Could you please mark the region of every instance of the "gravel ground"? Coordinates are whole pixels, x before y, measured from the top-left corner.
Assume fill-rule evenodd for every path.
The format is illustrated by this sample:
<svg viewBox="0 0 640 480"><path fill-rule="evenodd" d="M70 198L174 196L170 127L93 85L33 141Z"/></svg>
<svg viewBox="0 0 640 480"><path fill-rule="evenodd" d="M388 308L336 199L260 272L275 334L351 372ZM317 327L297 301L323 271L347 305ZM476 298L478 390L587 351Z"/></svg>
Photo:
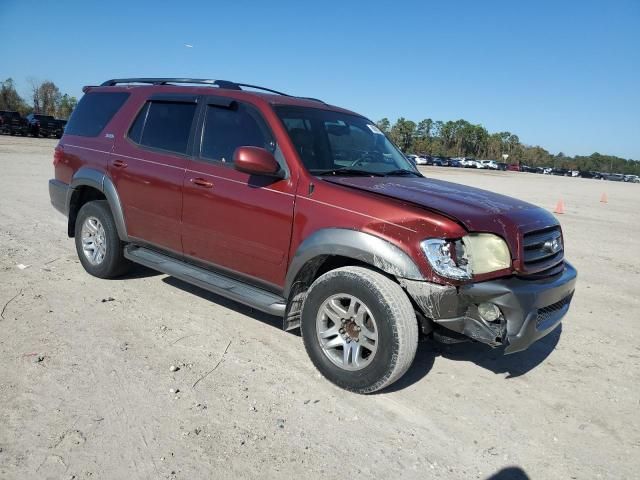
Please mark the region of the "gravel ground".
<svg viewBox="0 0 640 480"><path fill-rule="evenodd" d="M0 322L0 478L108 479L300 477L313 478L516 478L549 479L636 478L640 467L638 315L640 283L640 185L516 173L424 168L428 175L513 195L551 210L561 196L567 213L559 216L565 232L568 257L579 270L577 293L563 326L525 352L509 356L475 343L445 347L429 341L421 343L414 366L402 380L378 395L360 396L342 391L321 378L307 358L299 335L281 332L278 320L141 267L124 280L105 281L88 276L79 264L63 218L49 206L47 182L52 173L53 140L0 137L0 308L5 307ZM602 192L608 195L608 203L599 202Z"/></svg>

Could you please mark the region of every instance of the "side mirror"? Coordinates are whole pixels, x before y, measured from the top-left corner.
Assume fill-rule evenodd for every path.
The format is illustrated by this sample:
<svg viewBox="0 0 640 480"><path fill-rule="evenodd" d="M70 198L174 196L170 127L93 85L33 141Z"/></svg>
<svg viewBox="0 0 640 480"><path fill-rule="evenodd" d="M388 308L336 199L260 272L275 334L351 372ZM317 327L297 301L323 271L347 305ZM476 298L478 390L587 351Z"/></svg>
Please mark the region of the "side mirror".
<svg viewBox="0 0 640 480"><path fill-rule="evenodd" d="M273 154L262 148L250 146L243 146L237 148L234 153L233 160L235 169L249 174L282 178L284 175L280 167Z"/></svg>

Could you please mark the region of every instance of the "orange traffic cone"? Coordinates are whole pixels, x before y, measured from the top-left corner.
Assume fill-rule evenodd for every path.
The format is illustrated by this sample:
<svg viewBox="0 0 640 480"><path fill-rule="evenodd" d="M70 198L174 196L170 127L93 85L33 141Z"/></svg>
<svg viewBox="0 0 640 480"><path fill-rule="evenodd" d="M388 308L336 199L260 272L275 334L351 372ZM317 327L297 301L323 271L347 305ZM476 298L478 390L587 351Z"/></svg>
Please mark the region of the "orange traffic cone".
<svg viewBox="0 0 640 480"><path fill-rule="evenodd" d="M554 213L559 214L564 214L564 203L562 199L560 198L558 201L554 211Z"/></svg>
<svg viewBox="0 0 640 480"><path fill-rule="evenodd" d="M601 203L608 203L608 199L606 193L602 193L600 200Z"/></svg>

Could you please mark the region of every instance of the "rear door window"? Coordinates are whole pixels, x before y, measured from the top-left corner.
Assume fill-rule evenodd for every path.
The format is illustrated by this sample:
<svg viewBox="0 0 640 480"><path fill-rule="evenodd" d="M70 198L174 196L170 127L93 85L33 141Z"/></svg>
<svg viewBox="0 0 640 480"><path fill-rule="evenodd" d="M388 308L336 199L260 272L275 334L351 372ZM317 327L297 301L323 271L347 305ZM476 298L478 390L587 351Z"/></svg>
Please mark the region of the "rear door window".
<svg viewBox="0 0 640 480"><path fill-rule="evenodd" d="M232 164L235 150L242 146L253 146L263 148L273 153L276 145L273 135L257 110L244 104L234 102L228 107L207 104L204 123L200 156L207 159Z"/></svg>
<svg viewBox="0 0 640 480"><path fill-rule="evenodd" d="M65 130L65 134L89 137L94 137L99 135L115 114L129 97L129 93L123 92L115 92L111 93L107 92L90 92L83 96L79 103L73 112ZM54 117L46 117L48 121Z"/></svg>
<svg viewBox="0 0 640 480"><path fill-rule="evenodd" d="M196 103L191 103L160 101L148 101L138 115L129 132L129 138L139 145L180 154L187 154L189 139L196 110Z"/></svg>

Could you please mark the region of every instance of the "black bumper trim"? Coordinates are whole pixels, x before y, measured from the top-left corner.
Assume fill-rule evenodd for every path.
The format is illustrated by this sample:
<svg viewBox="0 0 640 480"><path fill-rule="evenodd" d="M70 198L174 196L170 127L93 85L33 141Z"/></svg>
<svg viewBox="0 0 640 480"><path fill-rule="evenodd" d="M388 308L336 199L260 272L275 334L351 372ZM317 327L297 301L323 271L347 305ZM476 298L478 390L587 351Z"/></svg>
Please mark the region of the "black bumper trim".
<svg viewBox="0 0 640 480"><path fill-rule="evenodd" d="M60 212L66 216L68 216L68 204L67 200L69 191L71 187L65 183L55 179L51 179L49 182L49 190L50 200L53 207Z"/></svg>
<svg viewBox="0 0 640 480"><path fill-rule="evenodd" d="M446 289L434 296L433 286L419 288L416 282L405 286L410 295L422 309L424 314L437 324L459 333L465 334L476 340L495 346L504 343L508 344L505 353L512 353L524 350L536 341L554 330L568 311L575 288L577 272L570 263L565 262L563 271L557 275L544 279L530 280L514 277L462 286L456 290L452 287L441 287ZM475 305L483 302L490 302L499 306L503 316L503 323L485 323L477 317ZM425 309L425 304L431 308Z"/></svg>

